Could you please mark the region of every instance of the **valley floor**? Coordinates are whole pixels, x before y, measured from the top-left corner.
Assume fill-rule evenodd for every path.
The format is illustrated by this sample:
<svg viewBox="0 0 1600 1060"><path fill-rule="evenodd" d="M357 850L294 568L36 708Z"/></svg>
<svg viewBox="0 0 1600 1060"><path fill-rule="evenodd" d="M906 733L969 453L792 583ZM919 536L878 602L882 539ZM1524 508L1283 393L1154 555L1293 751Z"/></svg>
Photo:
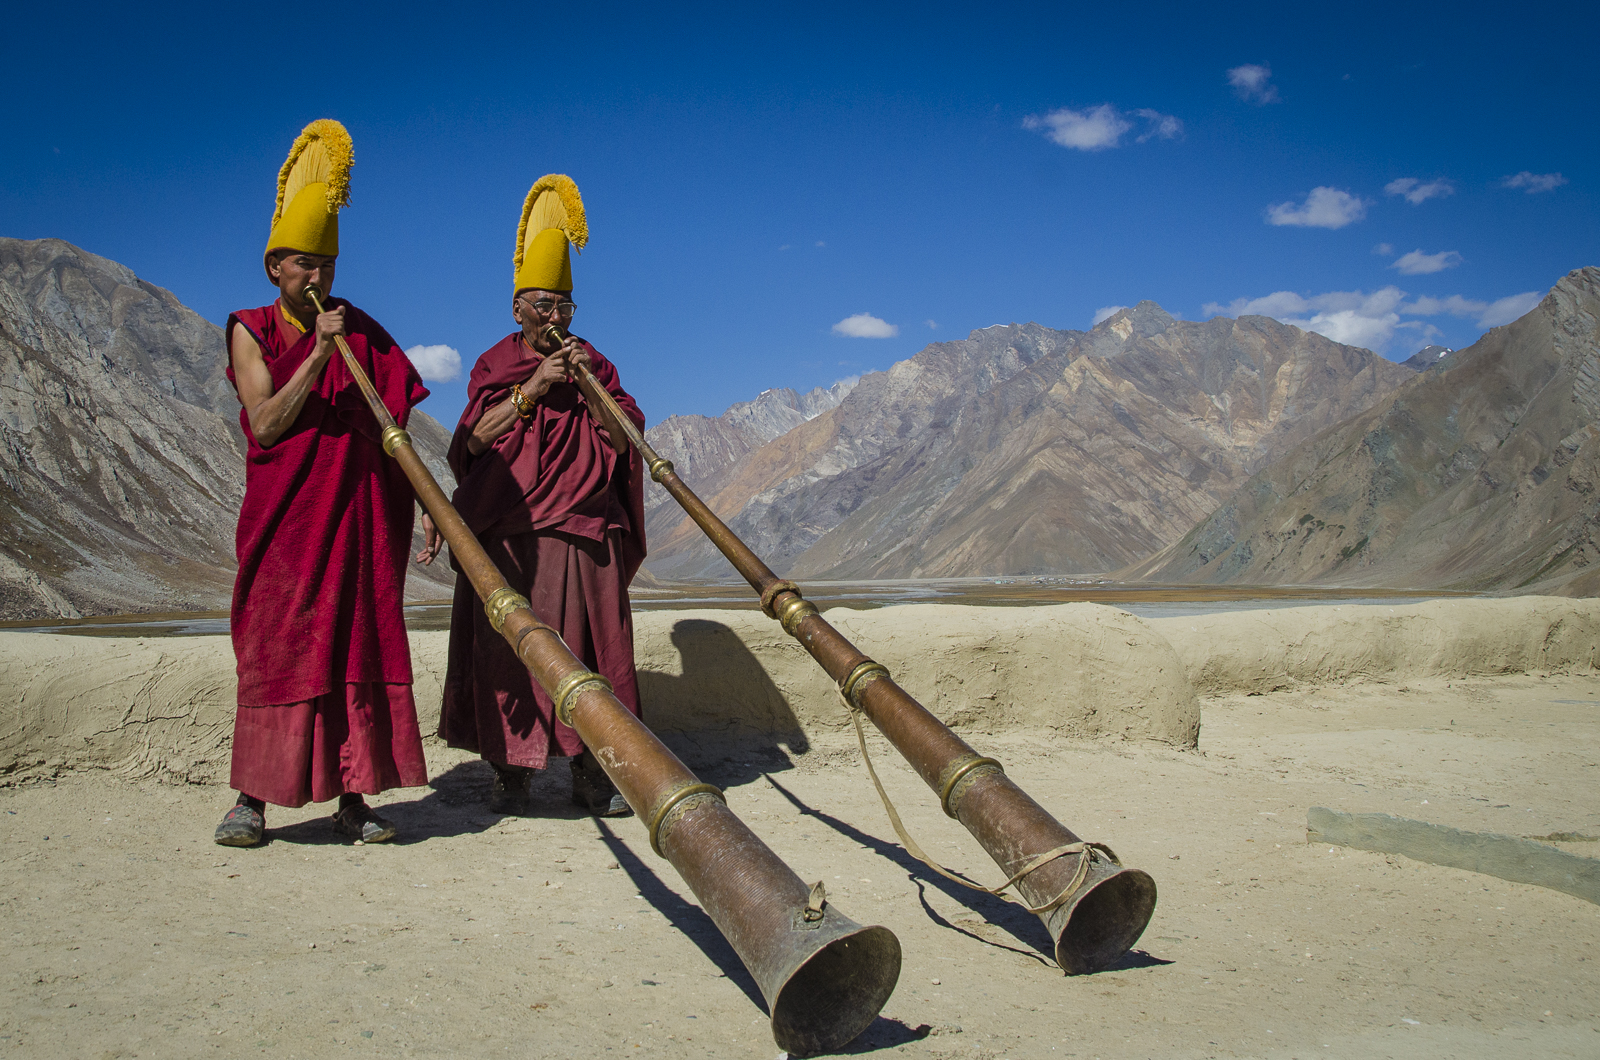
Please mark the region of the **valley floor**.
<svg viewBox="0 0 1600 1060"><path fill-rule="evenodd" d="M1587 1057L1600 1054L1600 907L1554 891L1386 855L1306 844L1306 809L1320 805L1523 836L1600 835L1600 677L1512 677L1337 688L1205 699L1199 752L1143 744L1070 742L1032 731L970 737L1064 823L1156 877L1161 903L1137 951L1116 970L1065 979L1046 962L1043 928L1019 908L947 885L900 850L852 745L820 740L795 760L737 753L701 775L727 787L730 805L806 880L823 879L841 912L895 930L906 952L901 982L879 1020L846 1052L910 1058L1080 1057ZM669 865L650 851L638 820L599 822L574 813L559 772L540 778L538 817L497 819L480 806L488 770L476 761L431 745L432 788L390 793L376 801L404 828L400 842L361 848L336 842L322 807L269 811L270 843L252 851L214 847L209 834L229 801L226 788L126 781L98 771L39 773L0 792L0 903L6 958L0 985L0 1057L364 1057L771 1057L777 1055L755 985ZM953 866L992 882L998 872L879 740L874 756L913 835ZM1600 843L1567 841L1574 853L1600 854Z"/></svg>

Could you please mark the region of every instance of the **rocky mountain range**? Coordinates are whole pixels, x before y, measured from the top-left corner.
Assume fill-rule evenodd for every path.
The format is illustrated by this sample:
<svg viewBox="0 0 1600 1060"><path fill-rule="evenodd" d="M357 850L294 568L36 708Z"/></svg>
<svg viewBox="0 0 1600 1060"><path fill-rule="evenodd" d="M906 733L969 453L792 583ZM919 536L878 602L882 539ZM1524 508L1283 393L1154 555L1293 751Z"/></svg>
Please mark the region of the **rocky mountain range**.
<svg viewBox="0 0 1600 1060"><path fill-rule="evenodd" d="M59 240L0 239L0 594L0 618L226 608L233 584L235 523L243 490L243 436L237 424L238 403L226 378L222 330L183 306L172 293L138 278L130 269ZM451 482L442 457L450 436L439 424L418 412L410 427L418 448L443 483ZM448 570L413 574L412 594L430 597L448 595Z"/></svg>
<svg viewBox="0 0 1600 1060"><path fill-rule="evenodd" d="M816 388L803 396L788 388L768 389L752 401L734 404L719 418L700 415L673 415L647 430L646 437L658 454L674 462L675 470L687 481L705 484L714 483L756 449L837 406L854 386L854 380L825 388ZM647 541L651 542L668 533L683 518L681 509L665 490L646 488Z"/></svg>
<svg viewBox="0 0 1600 1060"><path fill-rule="evenodd" d="M1259 473L1171 547L1121 573L1121 577L1181 582L1332 583L1430 586L1592 595L1600 588L1600 267L1570 272L1531 312L1444 359L1351 419L1304 441Z"/></svg>
<svg viewBox="0 0 1600 1060"><path fill-rule="evenodd" d="M813 580L1059 574L1175 582L1338 583L1519 589L1582 594L1600 592L1600 268L1569 274L1533 312L1460 351L1431 346L1401 364L1264 317L1183 321L1144 301L1084 331L1001 324L933 345L889 369L808 393L772 389L718 417L674 416L648 429L650 442L776 571ZM234 525L244 482L237 402L226 379L222 331L124 267L57 240L0 240L0 618L225 607L232 587ZM660 488L646 484L650 554L641 581L731 579L733 571ZM419 451L448 489L447 430L419 412L410 426ZM410 597L446 596L451 573L412 567Z"/></svg>
<svg viewBox="0 0 1600 1060"><path fill-rule="evenodd" d="M1034 324L996 326L971 333L968 339L934 344L889 370L864 376L836 405L740 457L685 479L775 570L814 579L897 578L1040 573L1101 573L1144 558L1178 539L1255 472L1306 439L1376 403L1415 373L1380 356L1262 317L1181 322L1148 300L1114 315L1087 332L1053 330ZM657 507L648 565L662 578L724 577L732 571L688 520ZM686 439L673 442L683 452L712 444Z"/></svg>

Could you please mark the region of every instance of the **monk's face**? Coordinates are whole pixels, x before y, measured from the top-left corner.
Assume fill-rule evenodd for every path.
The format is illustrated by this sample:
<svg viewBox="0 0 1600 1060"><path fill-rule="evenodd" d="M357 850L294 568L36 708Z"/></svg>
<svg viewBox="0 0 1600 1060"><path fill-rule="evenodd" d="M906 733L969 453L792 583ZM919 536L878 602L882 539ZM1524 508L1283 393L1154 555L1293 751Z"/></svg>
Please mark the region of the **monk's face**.
<svg viewBox="0 0 1600 1060"><path fill-rule="evenodd" d="M315 308L303 293L307 286L316 285L325 301L330 296L334 278L336 257L289 250L273 251L267 258L267 274L278 287L288 308L297 315L315 314Z"/></svg>
<svg viewBox="0 0 1600 1060"><path fill-rule="evenodd" d="M562 344L547 333L547 328L553 323L564 327L571 317L563 317L553 310L547 314L542 314L534 305L541 301L558 304L571 301L570 292L565 292L540 289L528 289L518 293L513 299L513 316L521 328L525 339L530 346L541 353L549 353L559 348Z"/></svg>

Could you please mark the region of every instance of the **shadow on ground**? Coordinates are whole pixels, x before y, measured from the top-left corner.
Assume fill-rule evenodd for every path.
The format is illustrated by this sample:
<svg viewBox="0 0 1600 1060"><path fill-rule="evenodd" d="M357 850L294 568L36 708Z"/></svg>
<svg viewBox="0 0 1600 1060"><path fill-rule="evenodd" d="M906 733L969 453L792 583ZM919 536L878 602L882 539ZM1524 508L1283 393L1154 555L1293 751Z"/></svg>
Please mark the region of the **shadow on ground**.
<svg viewBox="0 0 1600 1060"><path fill-rule="evenodd" d="M709 916L699 907L687 901L665 885L657 874L613 830L607 820L596 818L594 822L600 836L618 863L651 906L663 914L672 926L688 937L723 974L743 991L752 1003L766 1012L767 1008L759 987L738 955Z"/></svg>
<svg viewBox="0 0 1600 1060"><path fill-rule="evenodd" d="M728 787L752 781L764 774L792 769L792 755L804 754L810 746L794 711L754 654L728 625L700 618L676 621L669 636L681 659L678 675L642 669L638 675L645 720L675 755L704 780Z"/></svg>

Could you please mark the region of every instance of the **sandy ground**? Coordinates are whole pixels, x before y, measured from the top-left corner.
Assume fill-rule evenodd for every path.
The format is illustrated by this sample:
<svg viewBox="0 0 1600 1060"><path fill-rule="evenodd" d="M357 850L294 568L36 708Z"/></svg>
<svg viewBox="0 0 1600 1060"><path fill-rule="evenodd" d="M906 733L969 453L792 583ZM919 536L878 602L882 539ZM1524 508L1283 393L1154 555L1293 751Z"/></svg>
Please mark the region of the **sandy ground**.
<svg viewBox="0 0 1600 1060"><path fill-rule="evenodd" d="M691 757L705 779L726 786L730 804L803 878L826 880L831 901L854 920L890 926L906 951L901 982L878 1021L845 1052L915 1058L1600 1056L1600 908L1562 893L1373 853L1306 845L1307 807L1386 812L1466 828L1527 836L1600 835L1600 677L1502 676L1204 697L1199 751L1138 742L1087 742L1027 728L970 737L1060 820L1156 877L1161 903L1138 949L1116 970L1065 979L1047 963L1044 930L1024 911L943 882L901 852L851 743L829 732L792 759L778 751ZM433 785L375 799L404 829L394 844L355 848L335 840L322 807L269 811L270 843L252 851L215 847L209 834L229 801L225 787L122 779L103 770L37 769L0 793L0 886L6 959L0 994L0 1055L37 1057L342 1056L777 1056L757 988L670 866L650 851L639 821L581 818L567 802L564 769L541 777L536 816L498 819L482 809L486 767L430 744ZM998 872L880 740L875 757L913 834L949 863L993 882ZM1600 855L1600 843L1569 840L1566 850Z"/></svg>

